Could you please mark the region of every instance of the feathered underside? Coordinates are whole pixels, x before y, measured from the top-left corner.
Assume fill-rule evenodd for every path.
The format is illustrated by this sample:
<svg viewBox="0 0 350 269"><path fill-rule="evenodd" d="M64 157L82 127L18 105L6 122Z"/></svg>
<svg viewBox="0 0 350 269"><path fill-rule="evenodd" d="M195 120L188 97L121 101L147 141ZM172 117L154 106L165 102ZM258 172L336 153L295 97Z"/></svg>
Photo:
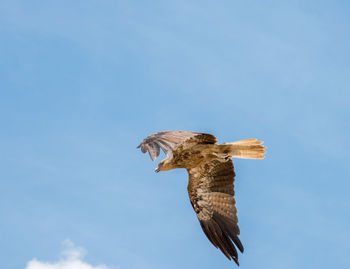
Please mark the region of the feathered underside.
<svg viewBox="0 0 350 269"><path fill-rule="evenodd" d="M235 174L232 160L220 159L216 159L192 169L188 169L189 177L188 191L190 200L199 220L201 226L206 236L215 247L220 249L229 260L233 259L239 266L238 255L235 245L242 253L244 250L243 246L238 237L240 233L238 225L237 211L235 206L234 191L234 180Z"/></svg>
<svg viewBox="0 0 350 269"><path fill-rule="evenodd" d="M158 157L160 153L161 148L170 160L172 157L172 152L180 145L184 145L193 143L194 144L202 144L207 143L213 144L217 142L216 137L210 134L201 133L185 131L165 131L161 132L155 133L143 140L137 148L141 148L142 153L146 153L148 152L150 156L153 161Z"/></svg>

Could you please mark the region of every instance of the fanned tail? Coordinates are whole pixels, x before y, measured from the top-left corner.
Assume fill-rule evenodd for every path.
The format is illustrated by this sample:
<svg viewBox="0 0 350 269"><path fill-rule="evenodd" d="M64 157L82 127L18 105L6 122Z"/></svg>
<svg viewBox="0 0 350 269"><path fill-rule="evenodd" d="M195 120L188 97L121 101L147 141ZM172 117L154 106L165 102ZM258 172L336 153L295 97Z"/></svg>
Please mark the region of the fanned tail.
<svg viewBox="0 0 350 269"><path fill-rule="evenodd" d="M256 139L246 139L248 140L244 140L228 143L226 143L219 145L220 153L222 153L226 154L232 158L253 159L263 159L266 157L262 154L266 153L265 148L266 150L266 147L262 145L264 141L259 141Z"/></svg>

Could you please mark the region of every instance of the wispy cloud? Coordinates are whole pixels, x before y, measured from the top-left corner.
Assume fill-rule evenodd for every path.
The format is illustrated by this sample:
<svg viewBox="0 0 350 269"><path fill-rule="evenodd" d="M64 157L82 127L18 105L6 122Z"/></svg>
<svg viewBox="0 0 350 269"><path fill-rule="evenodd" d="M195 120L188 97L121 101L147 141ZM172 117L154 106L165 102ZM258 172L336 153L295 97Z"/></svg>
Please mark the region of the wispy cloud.
<svg viewBox="0 0 350 269"><path fill-rule="evenodd" d="M61 253L62 257L59 261L53 262L46 262L40 261L35 258L28 262L26 269L113 269L105 265L100 265L94 266L87 263L82 260L86 254L86 250L82 247L76 247L71 240L67 239L63 243L65 250Z"/></svg>

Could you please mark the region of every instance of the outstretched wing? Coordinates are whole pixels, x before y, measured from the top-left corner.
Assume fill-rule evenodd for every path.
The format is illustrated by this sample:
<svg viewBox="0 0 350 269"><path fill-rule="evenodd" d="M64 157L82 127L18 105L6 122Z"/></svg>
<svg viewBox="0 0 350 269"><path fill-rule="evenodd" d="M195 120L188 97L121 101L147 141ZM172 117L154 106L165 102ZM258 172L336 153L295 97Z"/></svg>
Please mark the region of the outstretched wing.
<svg viewBox="0 0 350 269"><path fill-rule="evenodd" d="M201 133L185 131L164 131L162 132L155 133L149 136L145 139L143 141L137 148L141 148L143 153L149 152L150 157L153 161L159 156L160 152L160 147L164 151L168 158L172 158L172 151L176 149L177 147L185 142L189 142L190 141L196 143L211 143L213 144L217 142L216 137L210 134Z"/></svg>
<svg viewBox="0 0 350 269"><path fill-rule="evenodd" d="M244 248L238 237L240 233L238 225L237 211L235 206L234 191L234 180L235 174L232 160L220 159L216 159L192 169L188 169L189 177L188 191L191 203L196 213L202 228L207 237L213 245L221 250L229 260L233 259L239 266L238 259L238 254L234 244L243 254Z"/></svg>

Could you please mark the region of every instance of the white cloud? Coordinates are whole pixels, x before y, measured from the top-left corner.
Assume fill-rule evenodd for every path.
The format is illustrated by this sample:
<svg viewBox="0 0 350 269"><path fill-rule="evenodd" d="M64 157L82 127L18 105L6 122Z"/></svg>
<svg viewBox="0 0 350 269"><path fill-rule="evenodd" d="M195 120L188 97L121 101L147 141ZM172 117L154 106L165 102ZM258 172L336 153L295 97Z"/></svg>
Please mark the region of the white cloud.
<svg viewBox="0 0 350 269"><path fill-rule="evenodd" d="M51 263L52 262L44 262L40 261L35 258L28 262L26 269L112 269L104 265L100 265L94 266L87 263L83 261L83 259L86 253L85 249L81 247L76 247L71 240L67 239L63 242L65 249L62 253L62 257L59 261Z"/></svg>

